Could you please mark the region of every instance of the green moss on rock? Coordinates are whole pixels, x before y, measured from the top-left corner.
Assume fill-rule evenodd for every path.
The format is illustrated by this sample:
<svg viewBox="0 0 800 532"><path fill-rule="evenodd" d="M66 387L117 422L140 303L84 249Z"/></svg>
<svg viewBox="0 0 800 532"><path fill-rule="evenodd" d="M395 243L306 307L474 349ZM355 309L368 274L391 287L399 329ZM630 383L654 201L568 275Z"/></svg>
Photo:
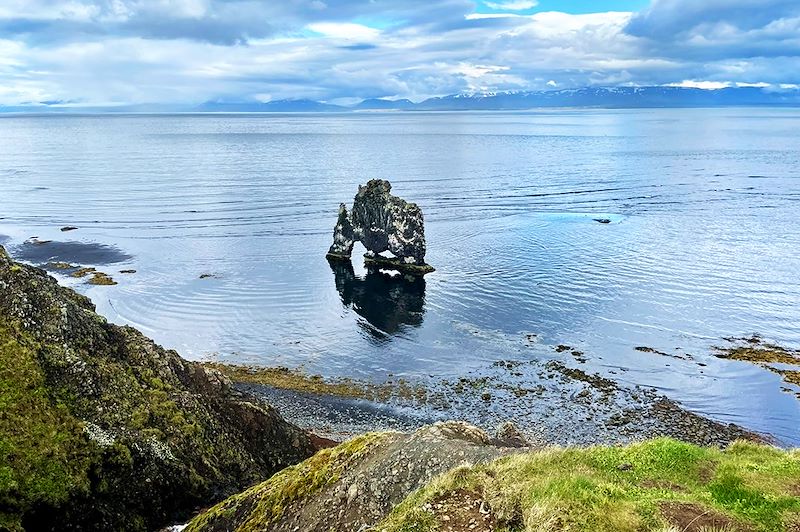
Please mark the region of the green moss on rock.
<svg viewBox="0 0 800 532"><path fill-rule="evenodd" d="M0 528L39 530L87 529L108 530L146 530L183 517L197 505L231 494L313 454L315 447L306 433L282 420L274 410L232 390L230 382L219 373L181 359L175 352L162 349L133 328L115 326L96 314L89 299L59 285L42 270L12 262L0 246L0 388Z"/></svg>
<svg viewBox="0 0 800 532"><path fill-rule="evenodd" d="M269 525L278 520L292 503L299 501L336 482L347 467L360 460L385 436L381 434L373 433L357 437L334 448L325 449L300 464L288 468L276 474L268 480L226 500L202 514L190 522L185 532L208 532L212 531L253 532L268 529Z"/></svg>
<svg viewBox="0 0 800 532"><path fill-rule="evenodd" d="M61 505L76 495L83 496L88 493L90 486L90 467L99 454L98 449L86 437L81 423L72 416L65 405L51 400L41 369L36 361L35 350L23 340L19 340L9 332L8 327L0 326L0 430L0 508L15 508L14 512L4 513L0 509L0 528L22 530L22 516L34 509L37 505Z"/></svg>

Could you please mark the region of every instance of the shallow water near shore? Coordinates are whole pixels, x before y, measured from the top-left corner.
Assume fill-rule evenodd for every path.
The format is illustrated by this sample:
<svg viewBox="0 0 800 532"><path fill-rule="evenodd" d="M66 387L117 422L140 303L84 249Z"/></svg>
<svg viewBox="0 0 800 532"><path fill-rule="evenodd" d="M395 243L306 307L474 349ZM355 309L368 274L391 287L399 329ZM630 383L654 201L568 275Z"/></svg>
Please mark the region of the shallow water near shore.
<svg viewBox="0 0 800 532"><path fill-rule="evenodd" d="M334 115L30 116L0 118L0 230L12 255L36 264L58 261L99 267L120 284L95 287L63 275L62 280L90 296L109 320L132 325L189 358L304 368L309 373L383 380L387 375L444 378L482 371L498 360L558 359L627 384L654 387L694 411L776 435L782 442L800 444L800 400L782 390L781 377L749 363L716 359L710 349L726 337L753 333L790 347L800 347L800 150L800 110L778 109L563 111L516 113L379 113ZM351 202L358 185L372 178L390 179L394 193L419 204L425 212L429 261L438 271L414 283L366 272L357 259L352 270L330 266L325 259L339 202ZM575 348L556 353L558 343ZM44 244L25 244L34 235ZM643 345L659 352L636 351ZM580 351L583 364L570 353Z"/></svg>

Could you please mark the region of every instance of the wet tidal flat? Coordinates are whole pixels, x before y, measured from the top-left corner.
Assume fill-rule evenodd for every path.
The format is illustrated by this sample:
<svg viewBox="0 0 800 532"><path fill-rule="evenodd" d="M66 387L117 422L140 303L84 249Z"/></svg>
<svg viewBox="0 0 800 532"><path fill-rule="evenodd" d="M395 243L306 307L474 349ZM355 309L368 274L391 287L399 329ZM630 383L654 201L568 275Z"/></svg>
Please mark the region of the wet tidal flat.
<svg viewBox="0 0 800 532"><path fill-rule="evenodd" d="M764 342L796 350L800 345L800 227L795 220L800 193L800 112L788 109L720 109L712 110L562 111L519 113L408 113L356 115L2 117L0 131L0 235L13 257L40 266L93 299L99 311L113 321L132 325L188 358L266 367L284 366L328 379L348 378L379 384L389 379L456 386L460 379L489 379L491 391L470 387L470 401L486 408L482 394L516 396L504 387L537 390L539 374L551 363L609 379L625 390L648 390L725 424L733 422L791 444L800 444L800 406L796 369L716 356L728 338L761 334ZM351 202L357 186L372 178L390 179L395 194L420 205L425 215L429 262L437 271L413 282L363 267L358 248L352 266L326 262L339 202ZM582 400L556 378L538 400L543 409ZM502 360L523 368L523 378L494 365Z"/></svg>
<svg viewBox="0 0 800 532"><path fill-rule="evenodd" d="M527 441L536 445L576 445L617 444L664 436L668 436L700 445L724 446L738 439L776 443L769 435L757 434L732 424L722 424L689 412L673 401L648 389L622 387L612 380L552 360L546 363L499 361L488 370L450 380L409 382L404 379L388 379L381 383L363 382L348 378L326 379L318 375L308 376L299 371L286 368L260 368L207 363L207 367L223 372L244 391L264 399L290 421L329 439L343 441L360 433L377 430L398 430L411 431L433 422L454 419L465 420L491 433L510 421Z"/></svg>

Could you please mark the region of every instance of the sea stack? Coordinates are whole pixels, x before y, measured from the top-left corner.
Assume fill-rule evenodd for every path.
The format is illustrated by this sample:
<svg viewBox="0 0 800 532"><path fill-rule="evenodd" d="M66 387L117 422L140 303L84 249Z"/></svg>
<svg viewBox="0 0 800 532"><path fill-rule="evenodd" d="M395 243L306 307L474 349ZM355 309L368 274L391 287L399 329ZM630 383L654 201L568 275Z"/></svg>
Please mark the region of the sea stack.
<svg viewBox="0 0 800 532"><path fill-rule="evenodd" d="M370 180L365 186L360 186L353 203L352 211L349 213L345 204L340 205L338 219L334 229L333 242L326 256L330 260L350 260L354 243L359 241L366 247L365 263L370 266L397 270L406 273L421 275L432 272L434 268L425 262L426 247L423 215L421 209L416 205L391 194L391 185L387 180ZM388 251L393 257L385 257L379 254Z"/></svg>

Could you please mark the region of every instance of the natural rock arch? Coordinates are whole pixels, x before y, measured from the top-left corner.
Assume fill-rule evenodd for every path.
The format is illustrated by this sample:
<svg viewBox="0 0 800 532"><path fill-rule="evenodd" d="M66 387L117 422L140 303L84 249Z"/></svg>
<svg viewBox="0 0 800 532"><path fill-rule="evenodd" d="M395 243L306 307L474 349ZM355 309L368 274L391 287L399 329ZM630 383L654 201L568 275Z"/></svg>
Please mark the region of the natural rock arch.
<svg viewBox="0 0 800 532"><path fill-rule="evenodd" d="M422 275L434 271L433 267L425 263L426 246L423 215L419 207L391 194L391 185L388 181L375 179L360 187L354 199L352 210L350 213L344 203L340 205L338 219L334 229L333 242L326 256L330 260L350 260L355 241L360 241L368 251L364 258L367 264ZM378 255L386 251L391 252L395 257L388 258Z"/></svg>

